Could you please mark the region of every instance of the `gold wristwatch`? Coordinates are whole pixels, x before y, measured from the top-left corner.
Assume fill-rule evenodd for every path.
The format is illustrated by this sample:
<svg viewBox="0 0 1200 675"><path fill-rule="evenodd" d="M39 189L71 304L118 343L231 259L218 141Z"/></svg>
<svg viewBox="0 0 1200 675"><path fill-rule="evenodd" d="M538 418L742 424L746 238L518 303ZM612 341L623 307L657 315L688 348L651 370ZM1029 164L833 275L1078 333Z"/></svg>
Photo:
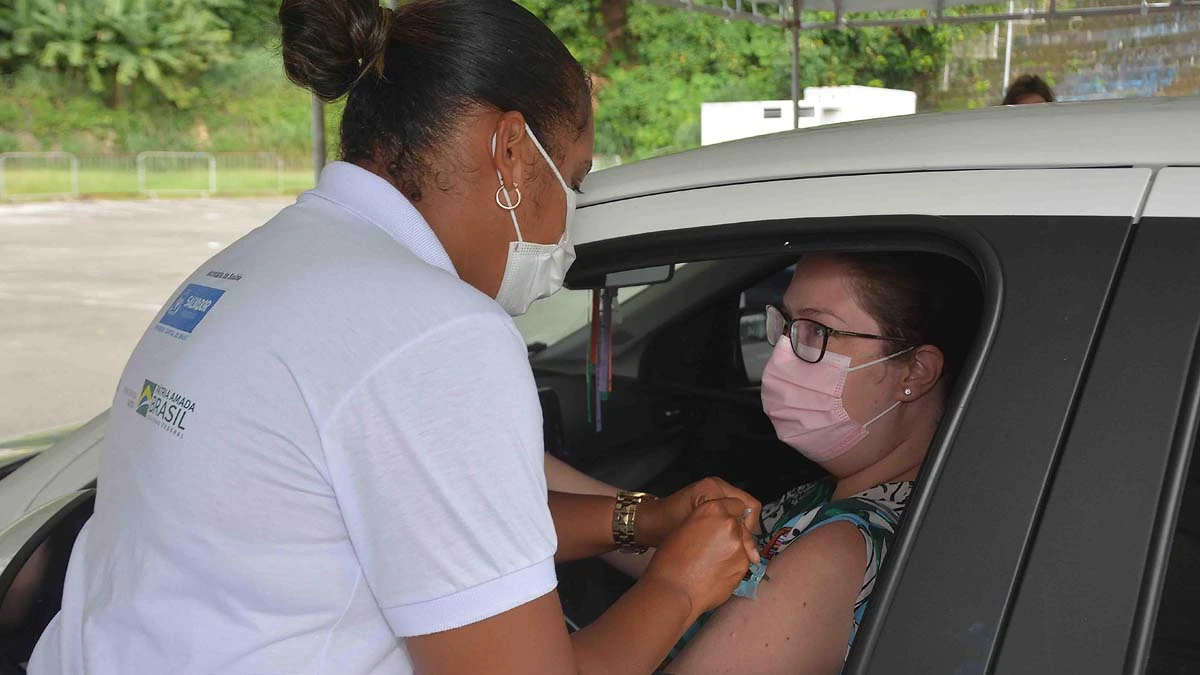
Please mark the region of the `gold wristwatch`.
<svg viewBox="0 0 1200 675"><path fill-rule="evenodd" d="M656 499L653 495L641 492L618 491L613 516L612 526L613 540L618 546L619 552L639 555L646 552L650 547L636 543L635 530L635 523L638 505L646 501Z"/></svg>

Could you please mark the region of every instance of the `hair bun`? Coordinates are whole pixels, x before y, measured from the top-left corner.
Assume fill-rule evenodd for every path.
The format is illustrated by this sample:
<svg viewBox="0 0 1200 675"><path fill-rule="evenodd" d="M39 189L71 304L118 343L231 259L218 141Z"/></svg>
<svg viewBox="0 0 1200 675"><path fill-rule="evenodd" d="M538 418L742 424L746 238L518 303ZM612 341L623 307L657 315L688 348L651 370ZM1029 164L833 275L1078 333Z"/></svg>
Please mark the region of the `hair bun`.
<svg viewBox="0 0 1200 675"><path fill-rule="evenodd" d="M345 96L360 79L369 74L379 77L383 76L386 53L396 13L372 0L283 0L279 14L282 31L282 49L285 71L290 80L314 93L320 99L330 102Z"/></svg>

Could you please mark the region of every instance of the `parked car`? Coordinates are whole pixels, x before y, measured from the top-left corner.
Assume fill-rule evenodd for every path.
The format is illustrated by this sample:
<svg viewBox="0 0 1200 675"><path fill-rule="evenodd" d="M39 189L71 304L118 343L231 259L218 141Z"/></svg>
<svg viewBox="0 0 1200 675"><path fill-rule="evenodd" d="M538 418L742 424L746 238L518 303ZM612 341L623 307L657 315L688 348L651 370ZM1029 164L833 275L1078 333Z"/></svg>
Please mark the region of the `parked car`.
<svg viewBox="0 0 1200 675"><path fill-rule="evenodd" d="M766 501L817 471L776 439L758 402L763 357L759 305L782 291L789 266L805 253L830 250L924 251L953 256L976 271L985 302L984 319L845 669L848 674L1200 673L1200 634L1194 628L1200 594L1200 463L1191 464L1200 413L1200 99L1153 100L1036 106L885 119L740 141L603 171L587 181L578 218L578 257L563 291L517 322L533 343L531 360L543 396L547 451L613 484L665 492L709 473L722 476ZM41 542L51 538L56 562L89 508L107 413L0 480L0 592ZM626 285L632 279L638 287L622 289L614 344L614 384L599 433L588 417L585 378L591 288ZM579 626L604 609L628 582L597 562L561 567L560 585L568 622ZM51 572L39 591L42 610L20 624L27 642L60 594L61 576ZM10 662L20 662L27 643L6 642Z"/></svg>

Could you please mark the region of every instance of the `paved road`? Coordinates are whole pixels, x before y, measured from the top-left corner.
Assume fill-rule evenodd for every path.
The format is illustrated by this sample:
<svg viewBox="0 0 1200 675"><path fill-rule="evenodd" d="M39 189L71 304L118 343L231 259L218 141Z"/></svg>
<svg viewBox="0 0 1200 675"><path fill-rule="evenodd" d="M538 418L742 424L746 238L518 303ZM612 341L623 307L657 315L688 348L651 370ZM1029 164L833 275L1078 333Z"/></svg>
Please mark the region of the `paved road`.
<svg viewBox="0 0 1200 675"><path fill-rule="evenodd" d="M0 206L0 440L89 419L109 405L124 363L156 312L181 281L201 263L293 201L291 197L113 202L44 203Z"/></svg>

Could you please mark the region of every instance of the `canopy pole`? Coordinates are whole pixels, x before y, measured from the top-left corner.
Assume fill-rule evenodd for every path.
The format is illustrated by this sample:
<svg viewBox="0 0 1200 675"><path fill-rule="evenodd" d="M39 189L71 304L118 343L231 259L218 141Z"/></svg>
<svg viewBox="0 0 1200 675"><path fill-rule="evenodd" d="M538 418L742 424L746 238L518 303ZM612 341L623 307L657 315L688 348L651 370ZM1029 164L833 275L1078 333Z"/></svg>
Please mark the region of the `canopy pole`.
<svg viewBox="0 0 1200 675"><path fill-rule="evenodd" d="M326 160L326 135L324 113L324 103L314 94L312 95L311 118L313 143L312 156L315 180L318 181Z"/></svg>
<svg viewBox="0 0 1200 675"><path fill-rule="evenodd" d="M793 14L790 24L791 36L791 88L793 108L793 129L799 129L799 123L800 113L799 109L800 95L799 68L799 57L801 0L792 0Z"/></svg>
<svg viewBox="0 0 1200 675"><path fill-rule="evenodd" d="M1007 21L1006 42L1003 81L1003 90L1006 94L1009 85L1011 73L1011 61L1013 41L1013 22L1011 18ZM1014 0L1009 0L1009 15L1011 16L1015 10L1015 4Z"/></svg>

